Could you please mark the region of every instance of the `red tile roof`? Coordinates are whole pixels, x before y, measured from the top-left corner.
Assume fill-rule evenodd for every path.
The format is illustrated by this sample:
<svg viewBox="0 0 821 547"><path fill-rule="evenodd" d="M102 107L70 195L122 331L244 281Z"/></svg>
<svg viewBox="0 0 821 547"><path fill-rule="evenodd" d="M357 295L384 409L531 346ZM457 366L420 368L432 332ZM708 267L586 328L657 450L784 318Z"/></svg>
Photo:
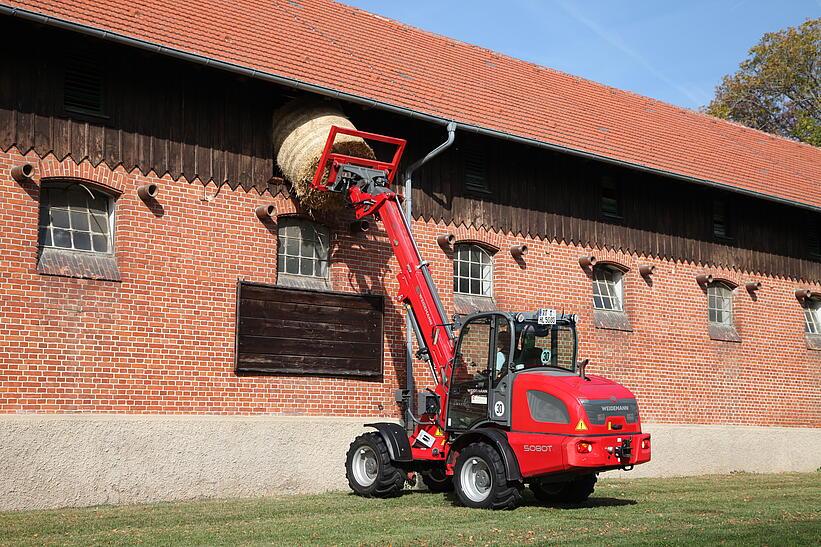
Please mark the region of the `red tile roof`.
<svg viewBox="0 0 821 547"><path fill-rule="evenodd" d="M424 31L329 0L196 0L0 0L0 4L84 25L174 49L329 88L462 123L590 153L628 163L821 208L821 150L536 65Z"/></svg>

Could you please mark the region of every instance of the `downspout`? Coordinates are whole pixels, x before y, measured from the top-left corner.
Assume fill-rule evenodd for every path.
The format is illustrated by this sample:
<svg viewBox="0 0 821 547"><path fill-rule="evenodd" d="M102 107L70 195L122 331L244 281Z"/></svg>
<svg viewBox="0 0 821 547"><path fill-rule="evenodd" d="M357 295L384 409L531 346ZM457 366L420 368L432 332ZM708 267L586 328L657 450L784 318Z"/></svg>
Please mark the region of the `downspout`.
<svg viewBox="0 0 821 547"><path fill-rule="evenodd" d="M423 165L451 146L455 139L456 123L452 121L447 124L447 137L445 141L422 158L409 166L405 173L404 197L405 213L409 230L413 240L412 227L413 218L412 213L412 198L413 182L412 177L414 172ZM414 409L413 408L415 398L413 395L415 388L413 369L413 341L415 329L413 324L410 309L406 314L406 388L412 396L406 410L405 423L407 428L412 428L414 423L412 419Z"/></svg>

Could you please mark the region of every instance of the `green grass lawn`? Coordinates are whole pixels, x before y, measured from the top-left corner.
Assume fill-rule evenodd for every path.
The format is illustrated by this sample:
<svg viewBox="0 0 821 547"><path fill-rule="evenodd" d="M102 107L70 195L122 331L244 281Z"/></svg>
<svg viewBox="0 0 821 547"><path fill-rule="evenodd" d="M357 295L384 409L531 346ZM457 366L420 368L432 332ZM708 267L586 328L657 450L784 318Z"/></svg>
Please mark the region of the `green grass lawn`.
<svg viewBox="0 0 821 547"><path fill-rule="evenodd" d="M503 513L455 507L447 496L414 491L390 500L363 499L346 493L239 500L216 500L129 506L0 513L0 543L4 545L185 544L381 544L487 544L496 545L553 543L608 544L702 544L707 543L787 545L794 544L821 545L821 472L806 474L757 475L749 474L661 479L601 480L593 497L581 507L539 506L529 495L521 508Z"/></svg>

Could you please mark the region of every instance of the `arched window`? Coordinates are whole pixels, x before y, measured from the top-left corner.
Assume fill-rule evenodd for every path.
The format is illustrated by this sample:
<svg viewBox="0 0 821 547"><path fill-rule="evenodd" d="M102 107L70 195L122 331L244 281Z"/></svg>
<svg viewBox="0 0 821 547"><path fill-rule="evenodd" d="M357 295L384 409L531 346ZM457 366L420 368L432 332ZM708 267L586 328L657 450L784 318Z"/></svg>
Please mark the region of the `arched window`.
<svg viewBox="0 0 821 547"><path fill-rule="evenodd" d="M492 292L493 267L491 254L478 244L456 244L454 251L453 289L455 293L492 297Z"/></svg>
<svg viewBox="0 0 821 547"><path fill-rule="evenodd" d="M719 326L733 326L733 308L732 303L733 293L733 289L725 283L716 281L707 286L708 306L708 319L711 324Z"/></svg>
<svg viewBox="0 0 821 547"><path fill-rule="evenodd" d="M821 299L817 298L807 298L803 304L805 317L805 332L809 334L821 334Z"/></svg>
<svg viewBox="0 0 821 547"><path fill-rule="evenodd" d="M42 185L40 197L39 242L42 247L76 251L109 254L113 253L114 210L112 196L83 184L65 181L67 182L47 182Z"/></svg>
<svg viewBox="0 0 821 547"><path fill-rule="evenodd" d="M597 265L593 271L593 296L594 308L599 310L616 311L623 311L623 272L616 268L608 265Z"/></svg>
<svg viewBox="0 0 821 547"><path fill-rule="evenodd" d="M284 274L326 279L328 275L329 245L329 236L327 228L308 220L297 217L280 217L278 221L278 273Z"/></svg>

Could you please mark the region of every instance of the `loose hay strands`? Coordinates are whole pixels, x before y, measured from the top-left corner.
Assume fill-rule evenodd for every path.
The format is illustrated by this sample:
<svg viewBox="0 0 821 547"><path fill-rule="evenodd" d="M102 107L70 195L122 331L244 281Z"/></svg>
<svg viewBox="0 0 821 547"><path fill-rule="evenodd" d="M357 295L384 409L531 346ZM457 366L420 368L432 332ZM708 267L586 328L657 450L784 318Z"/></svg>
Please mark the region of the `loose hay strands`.
<svg viewBox="0 0 821 547"><path fill-rule="evenodd" d="M355 130L352 123L344 116L339 108L332 103L295 99L282 107L274 114L274 130L273 141L276 160L284 176L290 183L303 208L310 210L330 212L337 211L344 206L344 196L338 193L316 190L310 185L318 166L322 152L332 125ZM333 152L374 159L374 153L370 146L360 138L347 135L337 135L333 148Z"/></svg>

